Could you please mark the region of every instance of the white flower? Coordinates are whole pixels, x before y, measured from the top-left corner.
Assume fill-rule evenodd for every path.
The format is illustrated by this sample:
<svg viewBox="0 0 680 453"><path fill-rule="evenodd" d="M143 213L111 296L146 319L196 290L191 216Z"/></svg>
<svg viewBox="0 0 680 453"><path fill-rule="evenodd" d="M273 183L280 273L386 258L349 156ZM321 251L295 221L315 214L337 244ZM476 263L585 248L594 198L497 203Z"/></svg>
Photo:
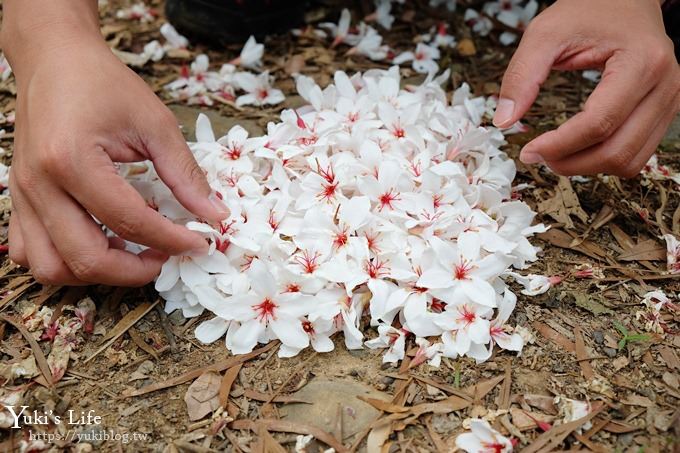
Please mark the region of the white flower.
<svg viewBox="0 0 680 453"><path fill-rule="evenodd" d="M116 17L120 19L135 20L145 23L152 22L155 18L157 14L156 12L145 4L141 2L133 5L127 8L121 9L116 12Z"/></svg>
<svg viewBox="0 0 680 453"><path fill-rule="evenodd" d="M231 64L238 65L250 69L259 69L262 65L262 59L264 52L264 45L257 42L254 36L250 36L246 42L238 58L231 62Z"/></svg>
<svg viewBox="0 0 680 453"><path fill-rule="evenodd" d="M472 419L470 422L470 430L472 431L461 434L457 437L455 442L457 447L469 453L504 453L513 451L513 446L511 441L492 428L486 420L478 419Z"/></svg>
<svg viewBox="0 0 680 453"><path fill-rule="evenodd" d="M386 29L391 29L393 23L395 18L391 13L392 4L392 0L376 0L376 9L374 13L366 17L366 21L374 20L376 22Z"/></svg>
<svg viewBox="0 0 680 453"><path fill-rule="evenodd" d="M329 30L334 39L331 45L332 48L342 43L346 43L352 45L355 41L354 37L348 33L351 25L351 12L346 8L342 10L338 24L328 23L321 23L320 26Z"/></svg>
<svg viewBox="0 0 680 453"><path fill-rule="evenodd" d="M387 350L383 356L383 363L392 363L394 364L403 359L405 354L405 342L408 332L403 329L397 329L384 323L377 328L379 336L364 343L369 349L386 348Z"/></svg>
<svg viewBox="0 0 680 453"><path fill-rule="evenodd" d="M359 38L355 45L347 53L348 55L352 55L356 54L363 55L375 61L380 61L386 59L390 51L388 46L382 44L383 37L372 27L363 23L360 26Z"/></svg>
<svg viewBox="0 0 680 453"><path fill-rule="evenodd" d="M164 49L157 40L153 40L145 45L143 51L140 55L146 60L150 60L155 62L161 60L165 54L165 50Z"/></svg>
<svg viewBox="0 0 680 453"><path fill-rule="evenodd" d="M676 274L680 273L680 242L674 235L670 234L666 234L661 237L666 241L667 249L667 269L670 274Z"/></svg>
<svg viewBox="0 0 680 453"><path fill-rule="evenodd" d="M189 43L188 39L179 33L171 24L166 22L160 28L160 32L166 40L166 44L163 46L167 49L184 49L188 47Z"/></svg>
<svg viewBox="0 0 680 453"><path fill-rule="evenodd" d="M236 101L236 106L253 105L259 106L268 105L275 105L284 101L285 97L280 90L272 88L271 83L273 78L269 75L268 70L256 76L250 73L244 72L237 73L234 77L234 82L238 87L247 92L247 94L238 97Z"/></svg>
<svg viewBox="0 0 680 453"><path fill-rule="evenodd" d="M517 283L521 284L525 288L520 292L523 294L533 296L542 294L546 292L555 285L561 283L561 278L557 276L550 277L536 274L529 274L526 276L513 272L506 272L505 275L511 276Z"/></svg>
<svg viewBox="0 0 680 453"><path fill-rule="evenodd" d="M493 23L488 17L482 16L476 11L470 8L465 11L464 20L467 25L477 34L481 36L487 36L493 28Z"/></svg>
<svg viewBox="0 0 680 453"><path fill-rule="evenodd" d="M419 42L414 53L409 51L403 53L396 57L393 61L394 64L401 64L407 61L412 61L412 66L415 71L421 73L438 73L439 67L436 60L440 58L440 50L435 46L430 46Z"/></svg>

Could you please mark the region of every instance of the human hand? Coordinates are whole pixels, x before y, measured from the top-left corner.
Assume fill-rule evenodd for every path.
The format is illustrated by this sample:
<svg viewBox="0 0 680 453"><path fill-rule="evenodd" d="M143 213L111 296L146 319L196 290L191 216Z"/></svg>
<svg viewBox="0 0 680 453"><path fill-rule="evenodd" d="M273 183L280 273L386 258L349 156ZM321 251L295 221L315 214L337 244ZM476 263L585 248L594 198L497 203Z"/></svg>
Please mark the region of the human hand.
<svg viewBox="0 0 680 453"><path fill-rule="evenodd" d="M524 115L536 98L541 84L545 81L551 69L568 70L595 68L603 70L601 81L589 97L582 110L556 129L545 133L528 143L521 152L520 159L527 164L543 162L556 172L565 175L606 173L624 177L635 177L651 156L680 108L680 70L674 54L672 41L665 35L659 0L559 0L530 22L504 76L494 123L499 127L509 127Z"/></svg>
<svg viewBox="0 0 680 453"><path fill-rule="evenodd" d="M42 283L72 285L98 283L114 285L137 286L152 281L168 256L187 252L206 253L208 245L199 234L171 222L146 204L142 197L117 172L113 162L152 161L159 175L186 208L201 218L217 222L228 216L228 209L213 196L203 173L196 163L181 134L175 118L143 81L116 58L101 39L83 39L72 37L50 46L39 55L31 54L11 61L17 75L17 100L14 156L10 176L10 187L13 203L9 234L11 260L32 269L35 278ZM109 240L92 216L108 227L121 238L148 246L148 250L137 255L123 250L120 239Z"/></svg>

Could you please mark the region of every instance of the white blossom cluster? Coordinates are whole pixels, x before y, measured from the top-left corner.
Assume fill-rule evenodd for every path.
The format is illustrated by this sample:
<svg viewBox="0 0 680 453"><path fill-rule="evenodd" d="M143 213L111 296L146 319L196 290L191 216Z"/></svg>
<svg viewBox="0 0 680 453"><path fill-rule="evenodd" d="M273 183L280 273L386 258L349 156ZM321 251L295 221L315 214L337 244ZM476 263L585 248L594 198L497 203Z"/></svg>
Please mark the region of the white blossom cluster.
<svg viewBox="0 0 680 453"><path fill-rule="evenodd" d="M414 335L420 348L416 358L436 365L441 357L471 356L480 361L490 358L494 345L520 352L524 339L507 324L517 299L501 277L511 268L523 269L538 256L527 238L546 229L543 225L531 226L535 215L526 204L513 198L514 162L498 149L505 141L499 129L481 127L482 119L490 115L485 98L472 98L466 84L454 92L450 101L440 86L450 76L428 77L422 85L401 88L398 67L352 75L337 71L333 84L323 89L303 75L297 79L298 92L310 104L298 110L284 110L278 123L269 123L266 136L252 137L240 126L233 127L226 136L216 139L205 115L197 120L197 142L190 145L210 184L232 211L230 217L217 226L201 222L181 207L151 169L128 171L128 177L153 207L171 219L203 234L211 245L209 255L173 257L166 262L155 285L170 311L181 309L186 317L198 316L206 309L216 316L198 326L195 333L200 342L213 342L226 334L226 346L235 354L250 352L258 343L281 340L280 356L292 356L311 345L317 351L333 350L332 334L342 331L347 348L356 349L364 346L364 336L360 329L362 314L367 313L380 336L365 343L370 348L386 348L385 361L402 360L407 336Z"/></svg>
<svg viewBox="0 0 680 453"><path fill-rule="evenodd" d="M213 105L215 99L224 102L234 102L237 107L248 105L262 106L279 104L286 99L281 91L272 87L273 77L266 71L256 74L246 71L239 71L238 67L253 69L260 69L262 65L262 57L264 53L264 45L256 42L255 38L251 36L244 46L239 56L229 63L222 65L219 71L210 71L209 66L209 57L204 54L198 55L189 68L183 67L181 76L165 86L171 97L192 104ZM235 96L238 91L244 92L239 97Z"/></svg>

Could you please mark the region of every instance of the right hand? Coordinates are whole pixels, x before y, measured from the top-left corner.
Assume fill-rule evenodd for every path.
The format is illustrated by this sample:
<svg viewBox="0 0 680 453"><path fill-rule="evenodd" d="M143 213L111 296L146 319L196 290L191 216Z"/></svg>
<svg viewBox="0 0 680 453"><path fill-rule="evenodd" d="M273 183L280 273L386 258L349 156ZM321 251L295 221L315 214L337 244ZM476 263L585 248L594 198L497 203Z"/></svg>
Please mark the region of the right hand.
<svg viewBox="0 0 680 453"><path fill-rule="evenodd" d="M213 195L204 175L187 146L172 114L141 79L117 59L102 40L72 39L51 47L49 51L27 61L10 61L18 66L15 141L10 183L13 206L9 230L10 256L13 261L31 268L36 279L41 283L74 285L98 283L113 285L136 286L146 284L154 278L169 255L207 252L208 245L200 235L172 222L147 205L141 196L117 172L113 162L152 161L159 175L185 207L200 218L218 222L228 216L228 209ZM136 255L122 249L120 240L108 240L92 215L123 239L147 246L148 250Z"/></svg>

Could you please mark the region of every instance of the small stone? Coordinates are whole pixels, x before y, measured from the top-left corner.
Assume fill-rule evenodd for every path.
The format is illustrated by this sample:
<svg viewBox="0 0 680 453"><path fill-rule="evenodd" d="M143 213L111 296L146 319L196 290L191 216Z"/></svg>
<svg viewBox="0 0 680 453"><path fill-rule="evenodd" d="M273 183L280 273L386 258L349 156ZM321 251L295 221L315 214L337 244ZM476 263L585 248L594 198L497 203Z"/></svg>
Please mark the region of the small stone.
<svg viewBox="0 0 680 453"><path fill-rule="evenodd" d="M395 380L394 378L388 376L384 376L381 380L381 382L388 386L392 384Z"/></svg>
<svg viewBox="0 0 680 453"><path fill-rule="evenodd" d="M173 325L178 326L183 325L185 324L187 320L183 315L181 310L176 310L174 311L168 315L168 318Z"/></svg>
<svg viewBox="0 0 680 453"><path fill-rule="evenodd" d="M617 350L613 348L605 347L604 349L604 353L609 357L611 358L616 357L616 356L618 352Z"/></svg>
<svg viewBox="0 0 680 453"><path fill-rule="evenodd" d="M634 437L632 433L628 433L620 436L618 438L619 443L624 444L622 445L628 446L632 444L633 440Z"/></svg>
<svg viewBox="0 0 680 453"><path fill-rule="evenodd" d="M604 335L602 331L598 330L594 330L592 333L593 340L598 344L603 344L604 342Z"/></svg>

